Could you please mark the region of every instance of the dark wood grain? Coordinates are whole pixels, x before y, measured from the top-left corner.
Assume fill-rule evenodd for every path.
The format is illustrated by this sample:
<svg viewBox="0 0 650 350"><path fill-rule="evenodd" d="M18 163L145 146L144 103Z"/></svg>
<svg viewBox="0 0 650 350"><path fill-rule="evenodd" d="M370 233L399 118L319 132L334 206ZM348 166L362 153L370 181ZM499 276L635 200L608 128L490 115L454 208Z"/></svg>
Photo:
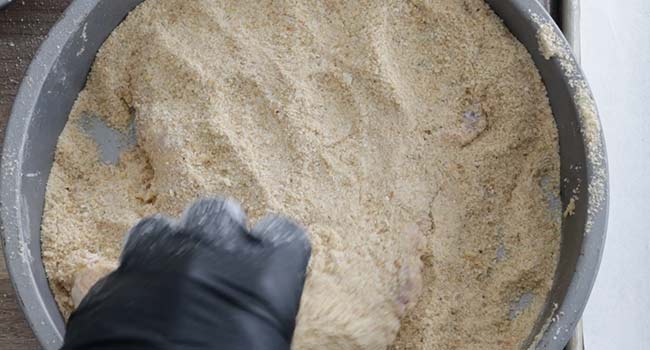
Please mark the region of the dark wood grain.
<svg viewBox="0 0 650 350"><path fill-rule="evenodd" d="M4 259L0 259L0 349L12 350L25 349L37 349L39 346L25 320L21 310L15 298L14 292L9 277L6 272Z"/></svg>
<svg viewBox="0 0 650 350"><path fill-rule="evenodd" d="M5 9L0 11L0 140L4 139L4 131L10 112L12 103L23 75L33 56L49 30L72 0L16 0ZM9 350L19 350L38 349L39 346L26 322L21 310L16 300L14 291L5 267L4 259L0 253L0 349Z"/></svg>

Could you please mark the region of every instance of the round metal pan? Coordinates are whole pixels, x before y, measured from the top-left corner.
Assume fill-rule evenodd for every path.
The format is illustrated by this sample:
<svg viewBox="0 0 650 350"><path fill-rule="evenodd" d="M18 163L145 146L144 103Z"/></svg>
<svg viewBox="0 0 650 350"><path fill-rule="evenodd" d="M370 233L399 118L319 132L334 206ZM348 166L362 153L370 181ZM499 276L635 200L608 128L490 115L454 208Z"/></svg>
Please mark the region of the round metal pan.
<svg viewBox="0 0 650 350"><path fill-rule="evenodd" d="M11 0L0 0L0 9L4 8L6 6L11 2L13 1Z"/></svg>
<svg viewBox="0 0 650 350"><path fill-rule="evenodd" d="M41 258L40 241L40 228L46 185L58 139L75 99L82 88L97 51L112 31L141 0L75 0L53 29L35 57L19 90L6 131L0 176L0 218L2 222L2 238L7 266L23 310L36 336L45 349L58 349L62 342L64 323L48 285ZM546 85L559 132L562 183L561 196L564 209L570 203L573 192L580 185L579 200L575 201L575 214L563 219L561 251L559 265L546 306L528 340L533 349L562 349L569 339L586 303L598 270L605 236L607 216L607 167L604 147L595 150L585 146L594 139L585 139L578 99L585 94L584 88L579 96L576 86L585 86L580 70L567 74L565 69L567 62L575 66L573 57L545 59L539 52L537 34L539 23L552 23L551 18L535 0L486 0L515 36L527 47ZM603 188L597 199L587 190L596 180ZM553 25L552 29L563 39L561 32ZM598 120L591 120L591 127L598 126ZM601 144L602 135L594 135ZM568 48L567 42L561 39L561 44Z"/></svg>

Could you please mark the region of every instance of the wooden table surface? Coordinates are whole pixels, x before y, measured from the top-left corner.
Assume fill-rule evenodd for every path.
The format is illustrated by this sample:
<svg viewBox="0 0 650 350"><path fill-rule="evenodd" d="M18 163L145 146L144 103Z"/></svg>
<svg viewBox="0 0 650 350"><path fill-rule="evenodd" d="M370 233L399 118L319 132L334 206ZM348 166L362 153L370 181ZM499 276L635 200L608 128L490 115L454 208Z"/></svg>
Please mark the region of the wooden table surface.
<svg viewBox="0 0 650 350"><path fill-rule="evenodd" d="M72 0L15 0L12 4L0 11L0 140L4 138L4 131L10 112L12 103L23 75L33 56L49 30ZM5 263L0 251L0 349L7 350L19 350L38 349L39 346L26 322L15 297L15 294L5 267Z"/></svg>

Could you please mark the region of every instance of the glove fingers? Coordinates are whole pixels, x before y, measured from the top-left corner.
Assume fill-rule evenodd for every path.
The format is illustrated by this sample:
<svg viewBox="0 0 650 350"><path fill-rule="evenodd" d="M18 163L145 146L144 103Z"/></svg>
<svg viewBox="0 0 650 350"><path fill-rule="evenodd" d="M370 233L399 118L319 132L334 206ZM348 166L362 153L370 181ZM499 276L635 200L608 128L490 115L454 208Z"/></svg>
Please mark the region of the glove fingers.
<svg viewBox="0 0 650 350"><path fill-rule="evenodd" d="M174 229L175 224L174 220L160 214L157 214L150 217L145 218L138 222L127 234L124 239L123 250L122 249L123 255L131 251L144 244L149 244L151 239L158 239L167 234L173 234L175 230Z"/></svg>
<svg viewBox="0 0 650 350"><path fill-rule="evenodd" d="M255 227L250 231L249 235L255 239L260 241L267 251L272 251L274 255L278 256L282 259L289 261L291 265L295 267L297 273L304 274L311 254L311 246L309 238L306 232L300 225L286 217L277 215L268 215L257 223Z"/></svg>
<svg viewBox="0 0 650 350"><path fill-rule="evenodd" d="M273 215L269 215L263 219L251 230L250 235L254 237L260 241L264 251L270 254L265 259L264 273L260 275L259 286L265 297L275 307L276 315L284 324L293 325L298 309L305 279L307 266L310 258L311 248L309 239L305 231L299 225L285 217ZM292 336L289 331L286 336Z"/></svg>
<svg viewBox="0 0 650 350"><path fill-rule="evenodd" d="M198 239L212 243L219 244L225 242L232 242L242 238L246 232L246 223L247 219L244 212L236 201L230 199L218 198L205 198L197 201L185 211L181 220L181 228L187 233L195 235Z"/></svg>
<svg viewBox="0 0 650 350"><path fill-rule="evenodd" d="M274 246L285 245L295 245L296 249L309 250L310 248L309 240L303 228L293 221L285 217L278 215L268 215L258 222L250 233L251 236L261 241Z"/></svg>
<svg viewBox="0 0 650 350"><path fill-rule="evenodd" d="M158 214L153 216L143 219L137 224L127 233L122 251L121 260L123 263L127 260L139 260L143 259L168 236L174 235L177 231L175 221L162 215Z"/></svg>

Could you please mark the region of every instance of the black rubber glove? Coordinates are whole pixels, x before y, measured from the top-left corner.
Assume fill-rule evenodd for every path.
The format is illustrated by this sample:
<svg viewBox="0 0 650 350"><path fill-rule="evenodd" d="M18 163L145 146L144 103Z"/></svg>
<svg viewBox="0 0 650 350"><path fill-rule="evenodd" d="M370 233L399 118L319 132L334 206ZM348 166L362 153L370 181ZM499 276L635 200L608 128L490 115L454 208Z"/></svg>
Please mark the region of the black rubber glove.
<svg viewBox="0 0 650 350"><path fill-rule="evenodd" d="M159 215L144 219L131 230L127 239L118 269L93 286L78 308L69 319L63 349L222 349L226 350L289 349L292 338L310 254L310 246L307 236L299 226L283 217L270 216L262 220L251 231L247 229L245 215L238 205L230 200L206 199L193 204L178 223Z"/></svg>

